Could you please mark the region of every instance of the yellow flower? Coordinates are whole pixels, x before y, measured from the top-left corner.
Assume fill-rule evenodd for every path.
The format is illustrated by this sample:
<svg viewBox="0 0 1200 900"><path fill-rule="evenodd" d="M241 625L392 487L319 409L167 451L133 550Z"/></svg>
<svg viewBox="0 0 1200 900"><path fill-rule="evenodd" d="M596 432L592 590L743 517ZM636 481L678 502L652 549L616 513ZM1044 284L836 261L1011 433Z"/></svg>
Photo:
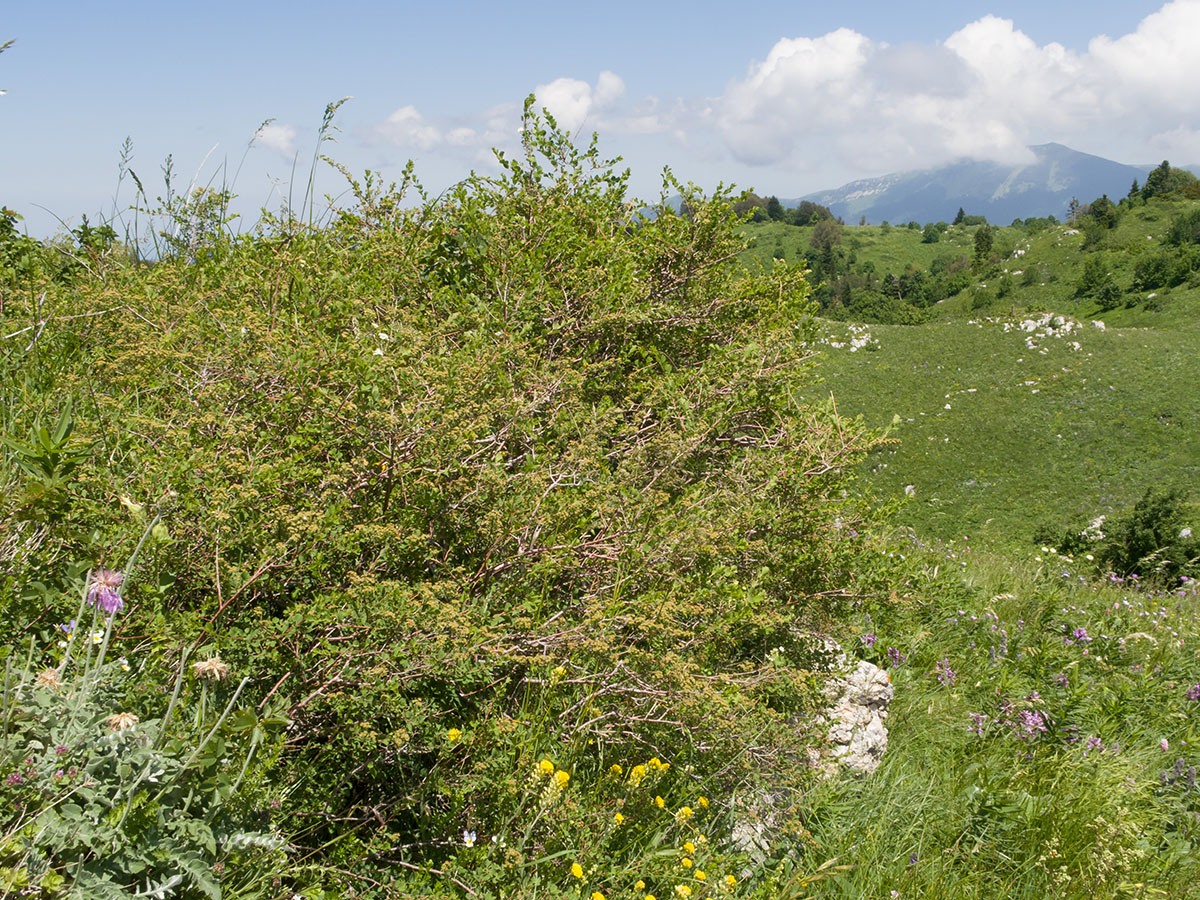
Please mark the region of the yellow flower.
<svg viewBox="0 0 1200 900"><path fill-rule="evenodd" d="M693 860L686 856L681 859L680 863L682 867L686 868L690 868L693 864Z"/></svg>
<svg viewBox="0 0 1200 900"><path fill-rule="evenodd" d="M644 899L645 900L658 900L655 896L651 894L647 894Z"/></svg>
<svg viewBox="0 0 1200 900"><path fill-rule="evenodd" d="M558 770L554 775L555 780L559 788L565 788L570 780L570 775L566 771Z"/></svg>
<svg viewBox="0 0 1200 900"><path fill-rule="evenodd" d="M694 874L694 879L701 881L706 881L706 873L702 870L697 870Z"/></svg>
<svg viewBox="0 0 1200 900"><path fill-rule="evenodd" d="M662 765L661 761L657 757L653 757L648 764L649 768L654 770L658 770Z"/></svg>
<svg viewBox="0 0 1200 900"><path fill-rule="evenodd" d="M645 882L642 880L638 880L635 885L636 890L640 891L645 889Z"/></svg>
<svg viewBox="0 0 1200 900"><path fill-rule="evenodd" d="M605 900L605 896L599 891L594 891L591 895L590 900Z"/></svg>
<svg viewBox="0 0 1200 900"><path fill-rule="evenodd" d="M700 796L697 800L698 805L702 808L706 808L709 806L709 802L708 798L704 796Z"/></svg>
<svg viewBox="0 0 1200 900"><path fill-rule="evenodd" d="M646 776L647 771L645 765L638 765L634 766L630 773L628 781L631 786L637 787Z"/></svg>
<svg viewBox="0 0 1200 900"><path fill-rule="evenodd" d="M660 796L656 796L654 801L656 806L660 808L665 808L665 803L664 799Z"/></svg>
<svg viewBox="0 0 1200 900"><path fill-rule="evenodd" d="M696 839L698 843L703 844L708 843L706 835L702 834L698 834Z"/></svg>
<svg viewBox="0 0 1200 900"><path fill-rule="evenodd" d="M614 815L614 823L619 826L625 821L625 817L619 812Z"/></svg>
<svg viewBox="0 0 1200 900"><path fill-rule="evenodd" d="M622 767L618 764L613 764L609 770L610 773L617 776L621 775L623 771Z"/></svg>
<svg viewBox="0 0 1200 900"><path fill-rule="evenodd" d="M689 841L684 843L683 848L686 853L690 854L694 854L695 850L695 845Z"/></svg>
<svg viewBox="0 0 1200 900"><path fill-rule="evenodd" d="M554 773L555 769L554 765L548 759L544 759L538 763L537 769L541 774L549 776Z"/></svg>
<svg viewBox="0 0 1200 900"><path fill-rule="evenodd" d="M675 893L683 900L691 896L692 891L690 887L686 885L680 884L675 886Z"/></svg>
<svg viewBox="0 0 1200 900"><path fill-rule="evenodd" d="M675 817L677 820L681 822L691 818L694 814L693 810L687 806L683 806L676 812Z"/></svg>
<svg viewBox="0 0 1200 900"><path fill-rule="evenodd" d="M571 865L571 874L576 878L582 880L584 875L583 870L580 864L576 862Z"/></svg>
<svg viewBox="0 0 1200 900"><path fill-rule="evenodd" d="M565 667L559 666L553 670L555 675L559 677L563 677L567 674Z"/></svg>
<svg viewBox="0 0 1200 900"><path fill-rule="evenodd" d="M459 740L462 736L462 731L457 728L450 728L447 732L447 740L453 743Z"/></svg>
<svg viewBox="0 0 1200 900"><path fill-rule="evenodd" d="M725 875L723 880L726 887L730 888L734 887L737 883L737 879L731 874Z"/></svg>

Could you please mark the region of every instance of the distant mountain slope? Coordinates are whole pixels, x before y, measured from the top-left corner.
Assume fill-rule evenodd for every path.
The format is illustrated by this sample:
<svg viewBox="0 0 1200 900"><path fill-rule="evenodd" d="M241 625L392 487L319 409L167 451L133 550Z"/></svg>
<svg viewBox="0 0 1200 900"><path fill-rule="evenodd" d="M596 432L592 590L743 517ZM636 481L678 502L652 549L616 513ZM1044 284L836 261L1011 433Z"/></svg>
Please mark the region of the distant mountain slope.
<svg viewBox="0 0 1200 900"><path fill-rule="evenodd" d="M1152 167L1127 165L1070 149L1060 144L1052 143L1030 147L1037 160L1031 164L1014 166L991 162L965 160L934 169L890 174L878 178L855 181L837 188L782 202L791 207L805 199L826 206L849 223L857 223L863 215L869 223L951 221L960 207L972 215L985 215L991 223L1007 224L1015 218L1053 215L1064 219L1072 196L1084 204L1106 193L1115 201L1126 195L1134 179L1142 183Z"/></svg>

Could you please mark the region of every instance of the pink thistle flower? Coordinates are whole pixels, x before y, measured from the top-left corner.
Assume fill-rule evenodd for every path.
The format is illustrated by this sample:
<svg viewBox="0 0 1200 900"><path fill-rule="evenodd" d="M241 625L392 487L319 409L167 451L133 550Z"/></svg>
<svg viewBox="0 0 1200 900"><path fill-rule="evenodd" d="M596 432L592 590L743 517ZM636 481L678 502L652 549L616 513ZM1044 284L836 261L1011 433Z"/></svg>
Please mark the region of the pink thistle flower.
<svg viewBox="0 0 1200 900"><path fill-rule="evenodd" d="M124 602L120 595L120 590L124 577L123 573L105 569L99 569L92 573L91 580L87 589L87 599L91 605L99 608L107 615L111 616L123 609Z"/></svg>

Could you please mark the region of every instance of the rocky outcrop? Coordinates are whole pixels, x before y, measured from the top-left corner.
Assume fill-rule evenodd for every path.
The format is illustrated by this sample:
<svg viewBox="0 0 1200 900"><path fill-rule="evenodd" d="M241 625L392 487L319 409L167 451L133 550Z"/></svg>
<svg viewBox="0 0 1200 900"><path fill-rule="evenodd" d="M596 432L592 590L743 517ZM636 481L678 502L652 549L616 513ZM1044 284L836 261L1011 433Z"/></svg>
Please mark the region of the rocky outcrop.
<svg viewBox="0 0 1200 900"><path fill-rule="evenodd" d="M814 759L810 750L810 761L831 775L840 768L859 774L870 774L877 768L887 747L888 733L884 724L894 692L888 673L870 662L861 659L851 669L843 654L838 657L843 673L832 679L823 690L830 703L823 715L829 726L827 734L829 746L825 754L818 750Z"/></svg>

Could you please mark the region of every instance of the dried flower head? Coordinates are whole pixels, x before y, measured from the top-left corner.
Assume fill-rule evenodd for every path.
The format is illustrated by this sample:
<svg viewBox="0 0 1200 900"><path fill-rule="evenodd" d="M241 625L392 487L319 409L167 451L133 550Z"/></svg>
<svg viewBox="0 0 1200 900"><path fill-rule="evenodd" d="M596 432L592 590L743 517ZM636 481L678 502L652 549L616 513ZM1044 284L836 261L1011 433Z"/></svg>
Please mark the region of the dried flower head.
<svg viewBox="0 0 1200 900"><path fill-rule="evenodd" d="M62 682L57 668L47 668L38 674L35 680L35 686L51 689L56 689L60 687Z"/></svg>
<svg viewBox="0 0 1200 900"><path fill-rule="evenodd" d="M97 569L92 573L86 594L88 602L93 606L99 608L107 615L111 616L120 611L124 606L124 602L120 595L120 589L124 580L124 575L120 572L104 569Z"/></svg>
<svg viewBox="0 0 1200 900"><path fill-rule="evenodd" d="M229 666L217 656L192 664L193 674L198 678L216 681L223 681L229 674Z"/></svg>
<svg viewBox="0 0 1200 900"><path fill-rule="evenodd" d="M110 732L115 733L121 732L131 728L138 724L140 720L138 716L132 713L125 712L110 715L105 721Z"/></svg>

